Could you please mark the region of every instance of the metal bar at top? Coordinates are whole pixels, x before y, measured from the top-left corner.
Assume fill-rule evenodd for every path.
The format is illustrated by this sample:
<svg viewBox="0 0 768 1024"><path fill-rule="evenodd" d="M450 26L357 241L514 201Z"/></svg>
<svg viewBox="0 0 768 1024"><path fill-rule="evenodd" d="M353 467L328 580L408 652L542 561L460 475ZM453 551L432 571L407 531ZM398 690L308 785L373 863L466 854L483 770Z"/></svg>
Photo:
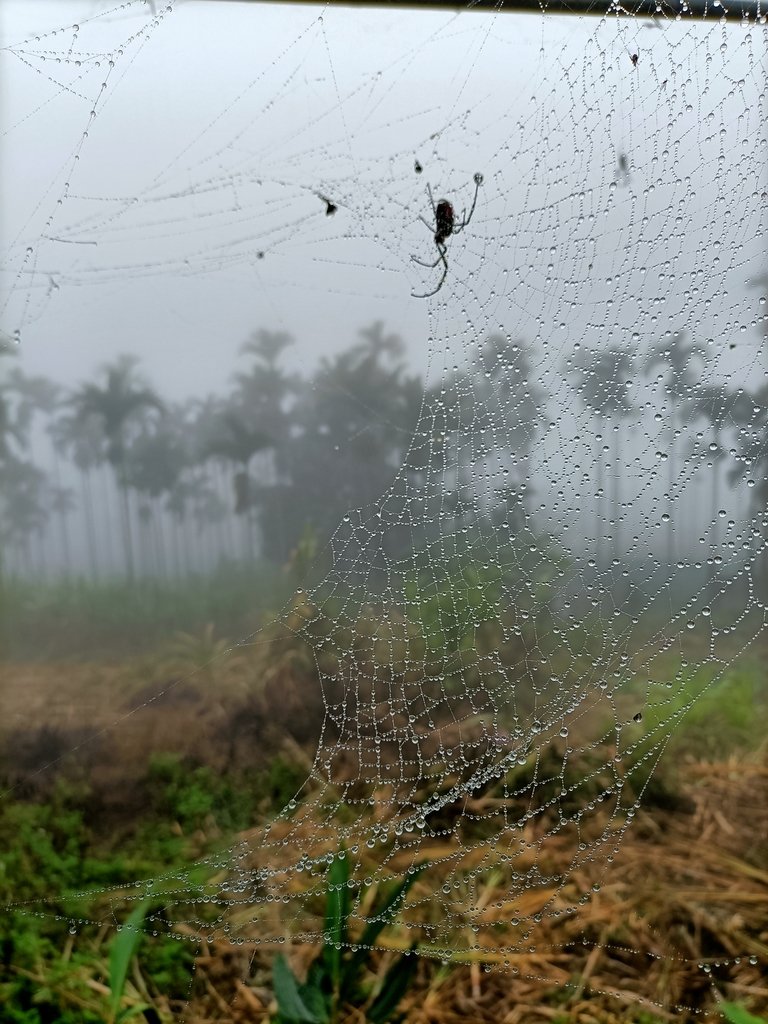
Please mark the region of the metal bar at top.
<svg viewBox="0 0 768 1024"><path fill-rule="evenodd" d="M768 0L675 0L630 0L623 3L619 0L467 0L463 3L446 0L230 0L229 0L217 0L217 2L280 3L311 5L325 7L403 9L462 11L525 12L560 15L569 14L603 16L654 18L662 28L666 22L703 20L750 21L765 25Z"/></svg>

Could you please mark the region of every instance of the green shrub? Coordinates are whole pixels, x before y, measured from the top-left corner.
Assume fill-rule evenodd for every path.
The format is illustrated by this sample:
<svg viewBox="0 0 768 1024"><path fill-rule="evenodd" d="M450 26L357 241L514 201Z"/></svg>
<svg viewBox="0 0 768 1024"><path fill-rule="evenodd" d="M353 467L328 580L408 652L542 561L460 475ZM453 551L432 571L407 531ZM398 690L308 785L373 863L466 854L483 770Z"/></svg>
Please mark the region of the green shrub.
<svg viewBox="0 0 768 1024"><path fill-rule="evenodd" d="M382 930L390 923L401 907L406 893L418 876L418 869L392 890L371 911L369 920L358 943L352 942L348 929L351 901L349 859L343 850L333 859L328 872L323 947L310 966L303 984L293 973L281 953L276 957L273 970L273 982L278 1011L273 1024L336 1024L345 1008L352 1005L364 1008L367 1021L371 1024L384 1024L395 1019L398 1005L411 983L417 966L415 946L398 958L378 984L366 983L371 952Z"/></svg>
<svg viewBox="0 0 768 1024"><path fill-rule="evenodd" d="M255 793L246 786L236 786L231 779L221 777L208 766L191 766L175 754L158 754L151 758L145 783L150 807L155 815L167 823L177 822L186 833L204 827L211 818L219 828L227 830L245 828L252 822Z"/></svg>

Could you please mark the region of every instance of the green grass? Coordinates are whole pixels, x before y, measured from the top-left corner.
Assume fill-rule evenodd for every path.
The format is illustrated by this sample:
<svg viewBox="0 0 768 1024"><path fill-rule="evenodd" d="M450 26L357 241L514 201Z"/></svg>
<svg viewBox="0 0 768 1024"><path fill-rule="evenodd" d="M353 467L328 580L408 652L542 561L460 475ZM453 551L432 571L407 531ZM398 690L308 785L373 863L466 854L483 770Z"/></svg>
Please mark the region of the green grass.
<svg viewBox="0 0 768 1024"><path fill-rule="evenodd" d="M120 930L104 934L93 922L112 915L103 905L103 889L135 886L136 881L181 872L190 877L190 868L199 858L227 845L235 831L274 815L291 798L304 778L303 770L278 757L264 770L241 779L220 776L205 765L190 765L169 754L151 759L144 783L146 795L141 816L120 830L99 829L100 819L87 786L58 779L43 801L5 799L0 805L0 1017L4 1024L119 1024L144 1012L135 988L126 996L128 969L136 957L150 994L185 1001L190 995L194 949L153 927L150 935L142 929L145 916L158 913L151 893L137 904L126 897ZM89 980L109 987L109 996L96 994ZM157 906L162 908L162 893L157 890Z"/></svg>
<svg viewBox="0 0 768 1024"><path fill-rule="evenodd" d="M724 1018L729 1024L766 1024L765 1018L756 1016L747 1011L745 1008L738 1004L728 1002L724 1002L719 1005Z"/></svg>
<svg viewBox="0 0 768 1024"><path fill-rule="evenodd" d="M265 768L222 775L208 765L160 753L138 767L141 810L134 821L122 820L112 836L82 775L61 778L36 799L6 798L0 805L0 1019L8 1024L117 1024L143 1003L130 981L138 963L152 997L189 998L194 946L143 932L143 915L155 912L151 905L125 903L118 913L124 930L104 935L86 921L99 918L99 889L186 869L210 847L282 809L304 782L306 770L276 754ZM245 636L266 612L280 608L291 586L283 573L264 565L249 570L170 584L60 584L46 587L8 584L2 594L3 653L7 659L112 657L160 650L174 631L192 635L176 643L178 657L205 666L218 649L213 636ZM756 749L768 733L768 699L764 671L757 658L744 660L710 685L712 667L694 672L671 663L654 685L638 680L625 696L640 699L644 718L635 735L644 737L639 754L670 734L662 760L643 796L646 805L666 807L676 794L675 768L685 757L718 759ZM330 1019L348 997L367 1007L370 1020L396 1012L395 996L416 959L410 955L385 984L374 983L366 958L353 960L358 979L352 984L353 949L345 932L349 906L342 900L348 880L342 858L335 859L329 876L327 941L303 983L279 960L275 965L274 983L282 1021ZM419 607L420 626L435 633L442 608L439 596ZM753 1024L757 1020L739 1005L722 1005L730 1024ZM460 644L474 619L463 611L453 624ZM522 790L533 777L530 764L515 774L515 785ZM469 579L466 590L472 613L492 614L475 601ZM537 797L542 800L556 793L537 782ZM560 762L555 759L544 774L556 780ZM107 987L108 997L88 987L88 979ZM637 771L638 791L651 762ZM215 625L199 642L195 639L208 623ZM70 936L70 921L78 921L76 937ZM591 798L593 793L580 790L577 799ZM378 920L388 924L386 904ZM652 1024L640 1014L633 1024ZM595 776L594 795L604 784ZM625 766L633 785L632 765Z"/></svg>
<svg viewBox="0 0 768 1024"><path fill-rule="evenodd" d="M141 1002L127 1007L123 1005L125 987L129 968L142 937L142 926L151 904L149 900L144 900L136 906L110 944L108 981L109 985L108 1008L108 1024L122 1024L131 1017L136 1016L149 1008L149 1004Z"/></svg>
<svg viewBox="0 0 768 1024"><path fill-rule="evenodd" d="M115 1024L128 1018L122 1005L127 968L141 934L141 921L135 917L127 932L118 932L109 947L94 925L84 923L99 915L100 890L189 863L188 844L177 838L170 844L167 825L137 830L136 835L112 848L88 826L83 808L88 793L59 781L47 802L9 801L0 804L0 1000L3 1024ZM193 955L181 944L164 937L144 938L147 961L156 974L153 984L165 983L164 994L184 996L188 988ZM110 985L109 1000L95 996L89 978Z"/></svg>
<svg viewBox="0 0 768 1024"><path fill-rule="evenodd" d="M757 659L745 659L737 665L726 670L721 678L716 678L714 668L710 666L696 671L672 675L670 688L663 690L651 686L648 705L643 712L643 728L650 736L661 723L675 721L664 758L689 755L695 758L705 757L709 760L724 758L734 752L748 752L757 749L768 732L768 690L764 668Z"/></svg>
<svg viewBox="0 0 768 1024"><path fill-rule="evenodd" d="M370 955L381 933L399 912L408 891L418 877L419 869L414 870L373 906L359 941L353 942L349 930L352 900L349 858L343 848L333 859L328 870L323 945L308 969L306 979L302 982L291 971L285 958L280 953L274 962L273 983L279 1011L273 1024L337 1024L349 1006L360 1007L368 1024L384 1024L401 1018L396 1014L399 1003L413 981L417 964L414 944L409 951L398 957L381 978L370 981L366 976L374 974L369 964Z"/></svg>
<svg viewBox="0 0 768 1024"><path fill-rule="evenodd" d="M0 658L8 660L82 659L123 656L152 650L177 631L196 633L212 622L219 634L241 636L251 633L268 612L276 612L289 597L289 582L284 572L270 563L259 563L249 567L224 569L208 576L193 576L175 582L140 580L132 584L122 580L100 583L65 581L43 585L5 579L0 586Z"/></svg>

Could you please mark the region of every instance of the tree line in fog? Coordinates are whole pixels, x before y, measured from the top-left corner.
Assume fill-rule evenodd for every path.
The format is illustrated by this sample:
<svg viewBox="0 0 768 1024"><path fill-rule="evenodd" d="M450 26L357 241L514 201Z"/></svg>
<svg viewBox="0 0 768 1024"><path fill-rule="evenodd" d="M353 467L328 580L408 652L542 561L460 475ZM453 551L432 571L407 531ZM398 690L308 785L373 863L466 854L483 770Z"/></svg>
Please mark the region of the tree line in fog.
<svg viewBox="0 0 768 1024"><path fill-rule="evenodd" d="M46 378L26 375L10 356L0 360L0 535L4 572L32 579L54 575L171 577L214 568L223 561L262 557L280 563L303 552L310 558L317 540L329 537L347 510L374 503L386 491L399 467L423 484L432 464L442 472L442 508L472 482L446 476L433 437L415 427L433 422L439 409L441 431L459 438L469 422L477 436L492 439L501 432L516 445L517 464L534 449L546 415L547 394L532 371L529 352L497 334L482 343L479 358L432 387L408 370L403 340L378 322L360 331L358 340L344 351L322 359L311 375L290 371L284 366L292 338L286 333L258 329L241 349L242 368L233 375L228 393L172 404L147 381L135 356L120 356L70 393ZM660 341L643 364L644 373L658 377L669 405L665 413L667 498L671 504L682 460L691 458L689 426L697 420L708 435L697 456L709 460L711 515L717 518L723 486L749 472L754 484L749 497L756 509L768 507L768 385L753 393L707 381L705 351L683 335ZM615 346L580 352L563 367L562 385L572 389L574 402L592 417L596 433L639 414L627 384L634 364L632 352ZM601 507L618 532L619 473L605 474L606 455L596 443L592 469ZM514 475L495 491L497 508L506 520L527 518L531 494ZM620 430L613 430L613 466L619 465ZM597 562L616 554L618 539L608 551L597 547ZM674 560L674 538L669 531L667 561ZM472 409L460 408L463 395Z"/></svg>

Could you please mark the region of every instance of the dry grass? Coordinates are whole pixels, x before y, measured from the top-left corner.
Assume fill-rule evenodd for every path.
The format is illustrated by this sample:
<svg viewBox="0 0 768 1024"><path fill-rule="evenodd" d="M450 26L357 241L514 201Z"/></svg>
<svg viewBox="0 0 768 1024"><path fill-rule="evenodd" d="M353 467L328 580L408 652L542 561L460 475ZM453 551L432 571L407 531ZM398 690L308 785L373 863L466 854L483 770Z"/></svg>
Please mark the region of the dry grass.
<svg viewBox="0 0 768 1024"><path fill-rule="evenodd" d="M371 958L379 972L418 934L423 948L416 984L403 1003L407 1024L616 1024L719 1019L717 1004L722 997L748 1006L754 1013L768 1015L768 986L760 973L768 959L768 762L763 754L720 761L692 760L676 765L675 806L639 812L624 835L602 805L589 818L587 840L607 836L600 858L573 858L573 835L564 830L542 839L547 815L528 821L524 838L532 854L517 852L512 865L517 872L534 859L566 880L555 888L521 887L501 858L520 837L507 833L464 843L460 834L422 841L418 855L433 864L410 891L412 933L401 925L385 933L386 943ZM263 735L264 704L281 708L287 722L306 709L306 688L312 669L290 640L282 651L271 644L268 668L244 691L243 652L225 653L211 634L198 646L181 639L164 659L129 665L17 665L0 690L4 708L3 738L22 777L28 779L59 754L49 737L65 735L62 751L71 751L85 721L89 726L77 753L104 791L125 790L126 776L143 774L149 754L159 750L190 754L218 769L253 754L252 733ZM234 948L228 941L203 942L188 1003L167 1008L186 1024L266 1024L272 1014L271 965L277 947L262 940L288 931L274 904L266 914L245 906L235 924L245 944ZM312 801L289 822L274 823L269 839L291 838L283 853L286 865L295 864L297 847L312 856L334 851L339 836L334 821L322 828ZM261 860L279 868L279 847L260 848L263 829L240 837L252 847L251 867ZM451 921L449 954L431 951L429 921ZM498 797L487 793L464 807L482 820L500 812ZM294 926L290 957L295 967L307 966L318 946L299 940ZM242 708L249 709L251 726L229 749L222 742ZM318 932L318 901L307 900L299 924L306 933ZM413 862L413 849L393 853L387 868L396 876ZM299 896L308 877L293 872L287 885ZM591 895L575 914L567 911L585 892ZM447 876L457 884L447 896L440 890ZM348 1024L364 1021L359 1011L349 1009ZM620 838L620 849L610 863L611 847Z"/></svg>
<svg viewBox="0 0 768 1024"><path fill-rule="evenodd" d="M529 1024L542 1021L595 1024L656 1020L699 1021L721 1019L716 1007L721 998L743 1003L755 1013L768 1013L768 989L761 970L768 957L768 765L764 756L721 763L691 762L680 767L682 790L691 802L692 813L641 813L625 836L619 853L605 870L587 861L569 874L566 885L554 895L534 889L509 901L510 885L502 869L487 873L486 882L463 894L472 904L471 918L480 931L467 933L463 949L457 943L444 966L436 956L423 956L416 984L403 1003L407 1024ZM198 961L198 978L204 989L185 1010L188 1024L242 1024L268 1021L273 1010L269 972L274 949L252 943L261 934L251 925L250 941L234 953L230 944L212 943ZM438 890L436 873L428 871L412 890L412 904L437 899L437 906L460 903L462 895L445 897ZM400 926L373 959L382 972L394 954L386 951L407 948L413 935ZM291 954L295 967L306 966L318 947L295 942ZM571 855L565 839L554 835L544 847L550 860ZM529 921L530 935L522 943L510 921L514 915ZM574 914L565 913L565 907L586 890L591 898ZM489 855L486 848L462 855L462 869ZM437 843L428 853L451 860L456 849ZM308 820L300 831L309 850L315 831ZM279 925L279 915L259 923L270 932ZM548 899L549 912L537 923L532 917ZM591 892L595 871L602 877L599 892ZM348 1023L364 1019L350 1008Z"/></svg>

